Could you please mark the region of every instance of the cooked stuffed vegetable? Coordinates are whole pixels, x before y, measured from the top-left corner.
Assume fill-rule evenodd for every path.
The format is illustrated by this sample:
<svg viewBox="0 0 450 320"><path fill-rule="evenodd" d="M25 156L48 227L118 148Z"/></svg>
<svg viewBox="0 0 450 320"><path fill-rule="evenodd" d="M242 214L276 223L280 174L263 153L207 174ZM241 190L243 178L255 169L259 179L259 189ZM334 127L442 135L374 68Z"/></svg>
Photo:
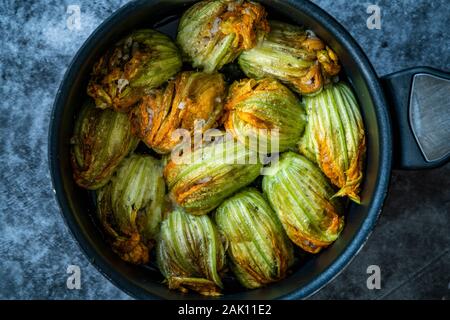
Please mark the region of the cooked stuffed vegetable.
<svg viewBox="0 0 450 320"><path fill-rule="evenodd" d="M211 73L220 69L226 64L231 62L236 59L243 50L248 50L254 47L259 39L269 30L266 14L264 7L254 2L237 0L207 0L198 2L186 11L181 18L178 30L177 41L185 56L189 62L191 62L193 67L202 69L204 72Z"/></svg>
<svg viewBox="0 0 450 320"><path fill-rule="evenodd" d="M342 206L338 198L332 198L335 192L328 180L322 173L318 167L309 160L302 156L293 152L285 152L281 157L272 175L263 176L263 190L272 207L277 214L287 234L292 241L307 252L316 253L328 246L337 239L344 225L344 221L342 213Z"/></svg>
<svg viewBox="0 0 450 320"><path fill-rule="evenodd" d="M153 246L158 236L164 203L165 185L162 174L162 167L160 161L150 156L133 154L123 161L109 184L97 191L97 202L99 219L112 244L113 250L124 260L136 264L146 264L149 259L149 251Z"/></svg>
<svg viewBox="0 0 450 320"><path fill-rule="evenodd" d="M226 106L226 113L225 128L231 132L238 140L245 144L250 148L261 153L268 152L268 153L281 152L291 149L295 149L300 139L304 129L306 121L306 117L304 108L299 99L287 88L275 79L265 78L261 80L245 79L233 84L230 89Z"/></svg>
<svg viewBox="0 0 450 320"><path fill-rule="evenodd" d="M225 251L217 230L208 215L198 216L191 215L180 209L176 209L168 214L167 218L162 223L160 236L157 248L157 262L160 269L165 278L170 289L176 289L186 292L190 289L203 295L212 296L220 295L222 284L221 276L225 263Z"/></svg>
<svg viewBox="0 0 450 320"><path fill-rule="evenodd" d="M181 55L173 42L169 37L151 29L141 29L134 32L122 39L105 53L95 64L87 90L88 94L95 100L96 106L103 109L110 108L122 112L126 112L145 95L152 89L157 88L174 75L181 69L182 65Z"/></svg>
<svg viewBox="0 0 450 320"><path fill-rule="evenodd" d="M211 128L215 128L220 124L226 93L226 85L222 75L218 73L208 74L201 72L182 72L163 89L157 90L143 98L139 105L134 108L131 114L132 129L134 134L140 138L151 148L159 153L165 154L173 150L180 142L177 130L183 129L192 137L195 129L200 134Z"/></svg>
<svg viewBox="0 0 450 320"><path fill-rule="evenodd" d="M247 288L257 288L284 278L289 267L293 261L293 247L285 233L278 217L260 193L255 189L250 188L242 191L223 202L214 215L219 231L226 237L228 246L227 253L230 258L232 270L241 284Z"/></svg>
<svg viewBox="0 0 450 320"><path fill-rule="evenodd" d="M313 97L305 97L305 102L309 121L303 138L300 144L300 151L318 164L322 170L332 183L341 189L334 196L347 196L355 202L360 203L360 187L363 176L363 163L366 151L364 127L358 104L349 86L341 82L326 87L321 93Z"/></svg>
<svg viewBox="0 0 450 320"><path fill-rule="evenodd" d="M282 81L298 93L306 95L311 95L321 91L324 84L330 82L331 79L339 73L340 67L337 56L331 48L329 47L313 33L300 27L276 21L270 21L270 33L253 49L243 52L239 58L239 64L244 72L248 77L260 79L266 77L273 77Z"/></svg>

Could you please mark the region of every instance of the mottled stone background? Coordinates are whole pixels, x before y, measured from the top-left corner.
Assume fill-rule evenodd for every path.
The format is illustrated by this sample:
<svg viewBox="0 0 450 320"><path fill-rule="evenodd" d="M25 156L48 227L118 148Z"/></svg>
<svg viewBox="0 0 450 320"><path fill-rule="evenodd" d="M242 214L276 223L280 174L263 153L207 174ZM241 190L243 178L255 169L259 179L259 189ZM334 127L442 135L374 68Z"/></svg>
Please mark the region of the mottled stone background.
<svg viewBox="0 0 450 320"><path fill-rule="evenodd" d="M127 1L89 1L85 0L55 1L24 1L0 0L0 71L1 77L0 98L0 299L129 299L130 297L114 286L90 265L71 236L60 215L52 190L47 162L47 135L50 113L56 90L71 59L90 33L106 18ZM345 271L312 298L377 299L441 299L449 297L450 245L450 164L439 169L419 172L394 172L386 205L375 231L364 248ZM366 52L380 76L416 65L426 65L450 71L450 10L447 0L412 0L406 1L372 0L382 8L382 30L368 30L366 23L368 2L357 0L352 1L314 0L317 4L328 11L348 29ZM80 265L82 272L82 289L70 291L66 287L66 269L69 264ZM371 291L366 288L367 265L380 265L382 274L382 289ZM81 31L69 31L66 25L67 6L76 4L81 7Z"/></svg>

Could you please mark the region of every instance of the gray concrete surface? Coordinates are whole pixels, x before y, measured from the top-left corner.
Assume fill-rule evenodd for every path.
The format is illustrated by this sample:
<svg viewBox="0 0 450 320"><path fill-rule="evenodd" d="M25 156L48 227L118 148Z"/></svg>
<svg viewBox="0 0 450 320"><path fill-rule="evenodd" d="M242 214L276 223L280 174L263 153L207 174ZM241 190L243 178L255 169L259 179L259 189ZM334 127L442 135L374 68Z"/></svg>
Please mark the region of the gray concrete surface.
<svg viewBox="0 0 450 320"><path fill-rule="evenodd" d="M127 1L93 1L81 0L59 1L24 1L0 0L0 73L1 77L0 98L0 299L127 299L131 298L114 286L89 264L65 226L52 192L47 162L47 135L50 111L57 88L71 59L83 42L100 23ZM315 295L312 299L449 299L450 245L450 164L436 170L393 173L389 194L382 216L372 236L364 248L345 271L331 283ZM315 0L314 2L325 9L346 27L366 52L380 76L416 65L426 65L450 71L450 10L447 0L430 1L422 0L395 1L379 0L371 2L380 6L382 18L382 30L368 30L366 9L371 1ZM82 272L82 290L67 290L66 285L66 267L71 264L80 265ZM70 31L66 25L67 5L79 5L81 9L81 30ZM380 265L382 278L380 290L368 290L366 286L368 265Z"/></svg>

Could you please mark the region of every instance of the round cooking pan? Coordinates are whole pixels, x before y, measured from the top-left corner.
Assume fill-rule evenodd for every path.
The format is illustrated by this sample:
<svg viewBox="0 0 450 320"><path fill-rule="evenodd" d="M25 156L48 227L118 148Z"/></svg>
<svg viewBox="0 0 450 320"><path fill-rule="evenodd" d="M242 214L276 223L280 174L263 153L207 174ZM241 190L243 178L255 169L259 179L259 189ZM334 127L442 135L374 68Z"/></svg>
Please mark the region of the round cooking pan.
<svg viewBox="0 0 450 320"><path fill-rule="evenodd" d="M367 155L361 205L349 204L346 215L346 225L339 239L327 249L309 259L284 280L256 290L231 290L219 298L226 299L283 299L305 298L317 291L342 271L362 247L374 227L381 210L387 191L393 162L399 168L411 169L436 167L447 161L450 154L449 100L447 96L450 91L450 75L428 68L414 68L379 79L360 47L343 27L319 7L307 1L275 0L260 1L269 12L269 17L303 25L312 30L336 51L340 59L346 79L352 86L360 104L367 134ZM108 47L133 29L145 27L152 27L172 36L176 34L177 23L181 13L196 1L190 0L147 0L132 2L124 6L98 27L76 54L65 75L57 94L51 119L49 138L49 160L55 192L64 218L69 228L90 261L111 281L124 291L137 298L195 299L201 297L195 294L183 294L168 290L162 282L162 276L154 269L134 266L124 262L115 255L105 241L96 224L94 203L89 192L78 187L72 177L69 142L73 131L74 119L80 107L86 98L86 86L93 64ZM393 121L394 135L391 127Z"/></svg>

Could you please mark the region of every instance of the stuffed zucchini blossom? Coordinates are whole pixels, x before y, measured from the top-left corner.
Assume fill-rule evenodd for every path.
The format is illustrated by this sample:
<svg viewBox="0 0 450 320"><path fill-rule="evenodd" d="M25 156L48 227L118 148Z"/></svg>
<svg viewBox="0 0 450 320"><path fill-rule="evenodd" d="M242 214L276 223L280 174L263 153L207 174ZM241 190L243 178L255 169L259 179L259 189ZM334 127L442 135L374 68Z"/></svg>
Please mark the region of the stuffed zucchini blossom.
<svg viewBox="0 0 450 320"><path fill-rule="evenodd" d="M178 30L177 41L185 56L192 64L194 68L199 68L208 73L220 70L224 65L229 63L236 59L243 50L248 50L252 48L256 45L258 40L268 32L269 28L264 7L254 2L238 0L208 0L198 2L186 11L181 18Z"/></svg>

